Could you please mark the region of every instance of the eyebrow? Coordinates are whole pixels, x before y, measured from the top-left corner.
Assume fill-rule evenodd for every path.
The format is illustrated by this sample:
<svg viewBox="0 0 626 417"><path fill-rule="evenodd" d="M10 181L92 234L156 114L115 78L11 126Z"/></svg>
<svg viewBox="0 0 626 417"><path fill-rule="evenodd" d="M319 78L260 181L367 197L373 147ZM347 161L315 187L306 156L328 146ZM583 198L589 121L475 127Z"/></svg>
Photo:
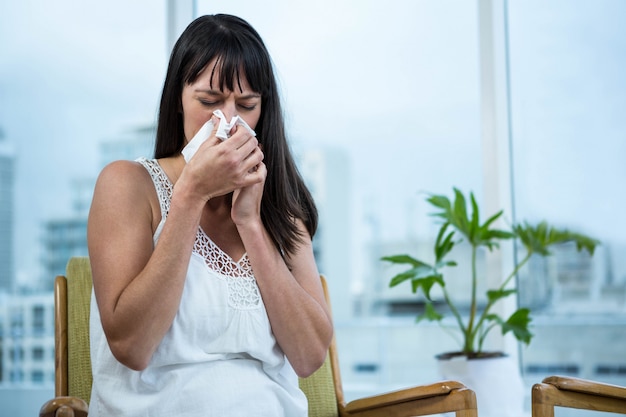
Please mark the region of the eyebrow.
<svg viewBox="0 0 626 417"><path fill-rule="evenodd" d="M224 94L222 91L213 89L208 89L198 88L193 91L197 92L204 93L215 96L221 96ZM261 94L253 92L242 96L237 97L241 99L260 98Z"/></svg>

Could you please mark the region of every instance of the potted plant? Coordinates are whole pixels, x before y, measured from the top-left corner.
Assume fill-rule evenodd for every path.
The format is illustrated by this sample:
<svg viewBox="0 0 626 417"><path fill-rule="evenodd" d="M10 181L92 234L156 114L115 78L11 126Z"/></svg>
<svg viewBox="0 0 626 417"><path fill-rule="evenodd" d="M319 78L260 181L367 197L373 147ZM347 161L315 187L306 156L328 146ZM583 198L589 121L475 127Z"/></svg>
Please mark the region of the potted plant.
<svg viewBox="0 0 626 417"><path fill-rule="evenodd" d="M409 266L408 268L392 277L389 283L390 288L408 282L414 294L422 293L425 298L425 309L417 318L418 322L425 320L438 321L441 325L446 313L452 315L454 326L460 335L460 351L440 354L439 359L461 357L466 360L465 364L474 359L507 356L500 352L484 351L484 341L491 330L499 328L502 334L512 333L518 341L529 344L533 336L529 328L531 320L529 308L519 308L505 319L494 311L494 306L516 293L516 289L511 287L514 278L534 255L545 257L551 255L550 247L569 242L574 242L578 251L585 250L592 255L599 242L593 238L564 229L558 229L544 222L533 225L526 222L514 224L508 228L500 228L496 225L503 214L502 210L492 215L481 223L479 208L473 193L469 194L470 211L466 198L462 192L455 188L453 201L443 195L429 195L426 201L438 210L432 215L441 222L433 248L434 254L432 261L426 262L407 254L386 256L381 259L394 264ZM497 288L488 288L485 297L479 300L478 292L479 280L485 278L485 271L479 271L476 265L480 250L495 251L504 243L511 240L519 241L524 252L514 264L512 269ZM471 290L468 314L462 314L459 304L451 296L445 273L446 269L456 267L458 262L451 258L451 250L462 241L468 242L471 252L471 262L467 275L471 282ZM443 303L448 307L448 313L435 309L432 289L439 287ZM476 391L480 402L480 391L468 383Z"/></svg>

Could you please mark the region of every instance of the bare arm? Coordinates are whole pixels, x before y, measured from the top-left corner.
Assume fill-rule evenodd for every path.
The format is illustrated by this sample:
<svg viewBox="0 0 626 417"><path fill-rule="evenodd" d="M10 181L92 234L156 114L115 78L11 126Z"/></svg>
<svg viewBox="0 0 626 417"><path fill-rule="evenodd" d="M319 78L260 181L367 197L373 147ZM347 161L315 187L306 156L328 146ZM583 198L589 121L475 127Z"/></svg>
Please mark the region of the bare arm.
<svg viewBox="0 0 626 417"><path fill-rule="evenodd" d="M246 231L246 248L261 292L263 297L274 335L299 377L309 376L323 364L333 333L333 328L328 307L325 300L318 271L315 265L311 243L305 230L306 241L300 245L296 253L290 258L291 271L287 266L263 229L256 232L250 231L250 236Z"/></svg>
<svg viewBox="0 0 626 417"><path fill-rule="evenodd" d="M88 223L88 244L93 273L94 288L104 330L112 352L119 361L133 369L144 369L170 325L178 308L191 252L202 209L203 203L200 199L194 204L180 192L173 195L168 219L156 247L152 243L154 206L156 195L150 178L146 170L138 164L129 162L116 162L105 168L98 179Z"/></svg>
<svg viewBox="0 0 626 417"><path fill-rule="evenodd" d="M303 240L297 247L296 251L287 258L290 269L271 239L260 218L258 207L252 202L262 194L262 184L257 184L247 190L236 192L236 199L233 208L233 218L243 242L265 304L273 332L278 342L297 374L302 377L310 375L322 365L333 335L333 328L329 308L326 303L321 282L313 254L311 239L302 222L297 222ZM261 164L259 170L264 171L265 167Z"/></svg>

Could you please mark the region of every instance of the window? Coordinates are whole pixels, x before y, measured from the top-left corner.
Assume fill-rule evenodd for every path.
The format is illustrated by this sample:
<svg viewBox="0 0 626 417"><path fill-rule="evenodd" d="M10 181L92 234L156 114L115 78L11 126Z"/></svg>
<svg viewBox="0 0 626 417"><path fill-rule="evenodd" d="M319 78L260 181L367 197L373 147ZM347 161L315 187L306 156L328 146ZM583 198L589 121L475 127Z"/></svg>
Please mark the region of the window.
<svg viewBox="0 0 626 417"><path fill-rule="evenodd" d="M24 323L23 322L24 318L23 317L23 311L20 307L12 309L10 313L11 321L11 329L12 335L21 335L23 332Z"/></svg>
<svg viewBox="0 0 626 417"><path fill-rule="evenodd" d="M626 103L626 75L625 34L622 17L626 14L626 3L608 0L588 2L518 0L509 2L510 51L514 190L517 218L535 221L545 218L559 225L590 234L602 242L595 255L590 257L570 246L558 247L553 257L537 262L520 276L520 304L532 307L535 312L534 339L528 348L521 348L528 384L558 370L581 377L625 385L626 380L623 348L626 344L626 264L621 255L626 249L626 223L623 212L626 199L616 186L626 181L624 158L626 154L626 121L622 116Z"/></svg>
<svg viewBox="0 0 626 417"><path fill-rule="evenodd" d="M16 348L10 348L9 353L10 358L11 360L14 364L18 364L24 360L24 350L21 346Z"/></svg>
<svg viewBox="0 0 626 417"><path fill-rule="evenodd" d="M44 382L44 379L45 375L43 371L39 370L35 370L31 372L31 381L34 383L40 384Z"/></svg>
<svg viewBox="0 0 626 417"><path fill-rule="evenodd" d="M45 310L43 306L33 306L33 322L32 324L33 328L33 332L36 334L43 334L45 330Z"/></svg>
<svg viewBox="0 0 626 417"><path fill-rule="evenodd" d="M34 347L32 350L32 355L33 361L43 361L44 359L44 349L41 347Z"/></svg>

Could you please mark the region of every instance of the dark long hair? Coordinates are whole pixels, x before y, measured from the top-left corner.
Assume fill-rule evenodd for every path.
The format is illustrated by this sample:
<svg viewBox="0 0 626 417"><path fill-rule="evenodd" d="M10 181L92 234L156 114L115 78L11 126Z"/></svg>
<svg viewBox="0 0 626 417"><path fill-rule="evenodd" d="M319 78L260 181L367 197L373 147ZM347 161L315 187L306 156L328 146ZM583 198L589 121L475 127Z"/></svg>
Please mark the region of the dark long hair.
<svg viewBox="0 0 626 417"><path fill-rule="evenodd" d="M291 154L285 133L283 115L276 81L270 56L259 34L243 19L229 15L219 14L199 17L189 24L176 43L171 54L162 94L159 111L154 158L164 158L180 153L185 143L181 98L183 87L194 82L212 60L217 59L216 66L210 70L219 72L218 86L222 90L226 88L232 91L240 87L240 79L244 76L253 91L261 94L261 115L255 129L259 141L262 145L268 172L261 204L261 219L277 247L290 255L300 240L295 220L301 218L312 238L317 228L317 210L311 195L304 183Z"/></svg>

